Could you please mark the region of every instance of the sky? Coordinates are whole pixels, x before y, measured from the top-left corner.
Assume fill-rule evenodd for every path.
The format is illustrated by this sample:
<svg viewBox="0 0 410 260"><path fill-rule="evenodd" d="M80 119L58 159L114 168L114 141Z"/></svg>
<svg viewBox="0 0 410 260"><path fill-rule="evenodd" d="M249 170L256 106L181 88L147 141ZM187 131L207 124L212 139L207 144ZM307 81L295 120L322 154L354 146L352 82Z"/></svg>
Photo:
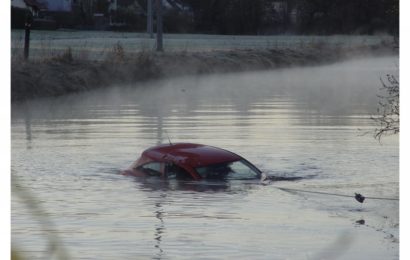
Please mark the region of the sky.
<svg viewBox="0 0 410 260"><path fill-rule="evenodd" d="M1 62L1 78L2 82L0 91L1 105L0 113L1 123L1 157L0 194L0 209L2 210L0 216L0 248L0 259L10 259L10 218L11 214L10 209L10 166L11 162L10 149L10 50L10 1L0 1L0 15L2 22L0 26L1 34L1 38L0 45L2 57ZM400 162L400 189L401 193L400 206L400 219L402 220L400 224L400 259L410 259L410 249L407 247L410 227L409 221L410 217L408 205L405 204L410 195L409 164L408 160L410 148L409 125L409 118L408 114L410 110L409 96L409 92L408 88L403 87L400 89L401 101L401 109ZM400 11L401 15L400 22L401 26L400 31L400 78L401 86L409 86L409 65L410 52L409 54L410 36L407 29L405 33L405 28L410 22L409 16L403 15L410 11L410 2L401 0L400 3Z"/></svg>

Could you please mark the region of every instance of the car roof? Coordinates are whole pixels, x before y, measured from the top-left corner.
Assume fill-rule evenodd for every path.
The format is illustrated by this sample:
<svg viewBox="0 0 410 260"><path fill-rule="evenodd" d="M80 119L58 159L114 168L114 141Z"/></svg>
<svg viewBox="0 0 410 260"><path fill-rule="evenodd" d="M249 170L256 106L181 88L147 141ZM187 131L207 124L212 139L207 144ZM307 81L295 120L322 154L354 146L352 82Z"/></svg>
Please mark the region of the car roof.
<svg viewBox="0 0 410 260"><path fill-rule="evenodd" d="M187 143L178 143L174 144L165 144L149 148L142 153L142 157L155 161L161 161L166 162L171 161L177 164L189 166L194 168L204 166L226 162L235 161L243 159L242 157L232 152L219 148L211 146L199 144Z"/></svg>

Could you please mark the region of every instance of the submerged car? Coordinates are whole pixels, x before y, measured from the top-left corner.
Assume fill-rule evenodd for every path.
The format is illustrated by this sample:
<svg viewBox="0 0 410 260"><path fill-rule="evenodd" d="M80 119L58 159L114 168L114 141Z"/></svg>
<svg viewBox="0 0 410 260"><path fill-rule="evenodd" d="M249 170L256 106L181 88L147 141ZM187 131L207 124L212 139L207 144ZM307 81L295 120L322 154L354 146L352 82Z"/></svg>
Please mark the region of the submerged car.
<svg viewBox="0 0 410 260"><path fill-rule="evenodd" d="M198 144L188 143L178 143L174 144L165 144L149 148L142 153L139 159L135 162L126 170L121 174L141 177L156 176L161 178L170 179L195 180L223 180L238 179L242 180L251 179L257 179L261 177L262 172L254 165L242 157L232 152L216 147Z"/></svg>

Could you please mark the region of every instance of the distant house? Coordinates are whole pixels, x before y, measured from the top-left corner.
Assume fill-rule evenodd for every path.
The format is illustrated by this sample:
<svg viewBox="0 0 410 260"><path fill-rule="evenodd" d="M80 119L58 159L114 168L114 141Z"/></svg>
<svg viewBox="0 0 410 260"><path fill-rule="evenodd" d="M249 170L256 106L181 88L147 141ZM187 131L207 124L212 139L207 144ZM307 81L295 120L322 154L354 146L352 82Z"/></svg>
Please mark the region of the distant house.
<svg viewBox="0 0 410 260"><path fill-rule="evenodd" d="M11 0L12 14L12 28L23 28L25 17L29 10L33 15L37 24L32 29L43 29L46 22L48 29L57 28L99 29L106 29L143 30L146 28L146 19L147 11L144 4L148 0ZM191 8L182 1L178 0L161 0L163 5L165 17L167 11L174 10L178 11L170 15L192 14ZM156 0L152 0L155 13ZM51 22L53 26L48 26ZM185 24L185 20L181 22Z"/></svg>
<svg viewBox="0 0 410 260"><path fill-rule="evenodd" d="M40 0L48 7L46 8L50 11L59 12L70 12L72 11L72 7L73 1L71 0Z"/></svg>
<svg viewBox="0 0 410 260"><path fill-rule="evenodd" d="M27 7L27 6L24 0L11 0L11 7L13 8L17 8L26 9Z"/></svg>
<svg viewBox="0 0 410 260"><path fill-rule="evenodd" d="M25 3L28 9L30 10L34 17L38 17L40 12L43 11L47 11L47 6L46 4L39 0L24 0Z"/></svg>
<svg viewBox="0 0 410 260"><path fill-rule="evenodd" d="M25 20L25 18L27 14L27 7L24 1L22 0L11 0L11 26L12 29L17 29L24 28Z"/></svg>
<svg viewBox="0 0 410 260"><path fill-rule="evenodd" d="M35 18L39 16L40 12L41 11L46 10L46 6L41 2L36 0L11 0L11 28L24 28L24 26L28 17L31 16Z"/></svg>
<svg viewBox="0 0 410 260"><path fill-rule="evenodd" d="M30 11L34 17L37 17L39 15L40 11L44 11L47 10L47 5L43 2L40 0L11 0L11 8L16 10L17 9L23 11L23 12Z"/></svg>
<svg viewBox="0 0 410 260"><path fill-rule="evenodd" d="M28 9L31 11L34 16L38 16L40 12L71 12L72 10L73 0L11 0L11 6L15 8Z"/></svg>

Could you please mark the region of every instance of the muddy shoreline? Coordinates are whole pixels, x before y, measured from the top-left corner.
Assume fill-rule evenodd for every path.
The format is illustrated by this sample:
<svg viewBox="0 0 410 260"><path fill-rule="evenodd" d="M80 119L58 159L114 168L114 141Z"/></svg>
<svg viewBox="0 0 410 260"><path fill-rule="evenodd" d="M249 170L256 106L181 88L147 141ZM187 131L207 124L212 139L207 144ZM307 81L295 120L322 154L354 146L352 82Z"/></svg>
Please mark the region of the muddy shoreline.
<svg viewBox="0 0 410 260"><path fill-rule="evenodd" d="M70 51L49 59L32 61L11 60L11 102L21 101L35 98L57 96L120 84L129 84L159 79L189 75L201 75L205 74L263 70L299 66L311 66L337 62L348 59L372 56L397 55L399 49L385 45L349 48L318 46L306 47L302 49L285 49L277 50L273 49L255 50L256 49L206 52L167 52L163 53L149 52L143 52L136 54L128 54L119 49L114 49L107 58L102 61L81 60L74 58Z"/></svg>

